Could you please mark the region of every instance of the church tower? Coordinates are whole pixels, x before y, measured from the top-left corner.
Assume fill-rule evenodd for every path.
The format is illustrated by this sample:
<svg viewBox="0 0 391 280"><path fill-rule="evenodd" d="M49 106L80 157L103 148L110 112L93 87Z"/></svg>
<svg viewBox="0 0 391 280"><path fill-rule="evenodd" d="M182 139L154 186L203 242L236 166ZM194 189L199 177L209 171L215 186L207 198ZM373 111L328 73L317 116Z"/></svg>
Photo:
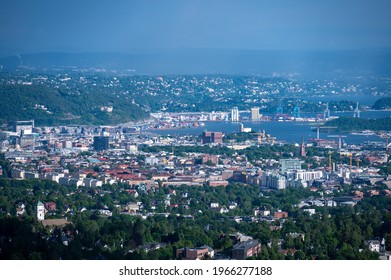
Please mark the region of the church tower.
<svg viewBox="0 0 391 280"><path fill-rule="evenodd" d="M45 218L45 211L44 204L40 201L39 201L36 206L35 211L36 209L36 217L39 221L43 221Z"/></svg>

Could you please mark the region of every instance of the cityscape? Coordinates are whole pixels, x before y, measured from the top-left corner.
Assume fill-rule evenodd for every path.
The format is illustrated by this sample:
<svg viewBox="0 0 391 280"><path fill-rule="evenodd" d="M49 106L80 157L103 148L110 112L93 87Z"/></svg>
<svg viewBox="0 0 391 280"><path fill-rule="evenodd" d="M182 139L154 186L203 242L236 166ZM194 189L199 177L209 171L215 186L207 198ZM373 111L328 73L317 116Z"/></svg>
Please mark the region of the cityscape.
<svg viewBox="0 0 391 280"><path fill-rule="evenodd" d="M80 2L80 14L61 3L64 15L49 5L38 4L34 9L28 5L0 4L0 22L9 27L0 30L0 260L208 260L223 261L248 260L391 260L391 67L389 4L381 2L380 6L359 3L353 11L341 4L304 5L283 1L293 15L270 3L249 1L242 5L212 0L207 12L197 4L171 0L165 3L143 4L136 1L119 1L111 14L106 4L96 4L96 15L90 14L90 6ZM350 21L336 12L338 6L352 17ZM335 18L333 25L322 13L326 11ZM279 17L278 21L265 12L265 7ZM17 21L19 8L27 14ZM44 15L53 14L49 23Z"/></svg>
<svg viewBox="0 0 391 280"><path fill-rule="evenodd" d="M152 119L138 123L99 126L85 125L53 126L36 126L34 120L19 120L0 133L2 189L1 213L22 219L30 216L29 224L40 223L43 231L36 233L56 255L51 256L35 251L35 257L101 258L220 259L275 258L280 259L333 258L389 259L389 237L384 220L365 224L365 231L355 230L356 236L345 236L347 244L355 237L356 254L346 249L341 253L337 251L329 252L319 244L315 251L312 244L320 237L304 227L305 223L320 223L326 214L330 220L350 213L365 206L371 215L384 215L370 205L379 199L385 203L391 196L391 179L389 173L389 131L364 131L354 134L375 135L379 140L352 144L344 141L345 135L333 135L336 127L326 126L327 121L334 119L326 102L324 111L317 114L317 118L301 118L299 107L294 107L292 116L282 114L280 104L275 113L264 116L258 107L252 107L246 119L252 123L267 123L294 122L315 124L314 138L304 139L299 143L287 143L264 131L257 132L243 125L242 113L234 106L230 112L192 113L151 113ZM207 122L236 124L237 131L233 133L205 130L199 135L184 134L172 135L159 135L168 128L181 131L194 127L203 129ZM134 226L133 233L117 231L120 236L113 237L110 233L102 234L106 222L114 227L120 222ZM3 239L1 253L12 258L12 243ZM353 119L361 118L358 103L351 113ZM82 244L85 249L75 255L73 244ZM322 129L332 130L326 139L319 138ZM111 113L116 107L104 106L99 109ZM338 228L334 228L329 238L338 234ZM184 240L176 231L189 235ZM282 204L281 194L289 200ZM199 233L187 232L189 226ZM166 228L162 231L157 229L157 224Z"/></svg>

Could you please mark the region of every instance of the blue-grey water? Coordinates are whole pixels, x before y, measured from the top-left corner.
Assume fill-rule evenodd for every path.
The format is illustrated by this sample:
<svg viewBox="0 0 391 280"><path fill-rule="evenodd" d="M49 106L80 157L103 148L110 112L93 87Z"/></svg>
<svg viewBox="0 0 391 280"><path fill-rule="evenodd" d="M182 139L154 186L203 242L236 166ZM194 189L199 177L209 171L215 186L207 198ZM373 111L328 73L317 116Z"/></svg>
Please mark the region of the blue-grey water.
<svg viewBox="0 0 391 280"><path fill-rule="evenodd" d="M253 131L259 132L265 130L266 132L280 141L284 141L288 143L300 143L302 138L307 139L312 138L316 138L317 134L316 130L311 129L311 127L316 127L317 123L289 122L278 122L274 121L264 122L260 122L242 121L244 127L251 127ZM239 132L239 123L223 122L205 122L205 126L201 127L195 127L179 129L149 130L148 131L163 135L200 135L204 131L216 131L228 133ZM348 144L359 144L365 141L383 141L385 140L375 135L362 135L342 134L347 137L342 139ZM361 118L374 118L374 119L387 117L391 117L391 111L366 111L361 113ZM320 130L320 138L325 139L332 139L337 140L337 138L330 138L327 136L335 135L335 132L329 132ZM338 116L352 116L352 112L342 112L331 114Z"/></svg>

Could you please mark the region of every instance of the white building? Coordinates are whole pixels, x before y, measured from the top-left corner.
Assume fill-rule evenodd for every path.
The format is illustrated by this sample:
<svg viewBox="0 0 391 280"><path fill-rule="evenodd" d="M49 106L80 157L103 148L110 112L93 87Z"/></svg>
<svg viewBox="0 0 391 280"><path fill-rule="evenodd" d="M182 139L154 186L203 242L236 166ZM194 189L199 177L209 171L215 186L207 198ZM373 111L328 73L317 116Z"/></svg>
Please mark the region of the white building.
<svg viewBox="0 0 391 280"><path fill-rule="evenodd" d="M264 172L262 175L262 184L261 182L262 187L274 189L285 189L286 187L286 182L287 182L285 177L278 174L273 173L269 172Z"/></svg>
<svg viewBox="0 0 391 280"><path fill-rule="evenodd" d="M301 165L303 162L302 160L298 159L280 159L279 162L281 166L281 173L285 174L287 171L292 170L297 170L301 169Z"/></svg>
<svg viewBox="0 0 391 280"><path fill-rule="evenodd" d="M160 162L159 158L157 158L153 156L149 157L148 156L145 160L145 164L148 165L155 165L159 164L159 160Z"/></svg>
<svg viewBox="0 0 391 280"><path fill-rule="evenodd" d="M289 172L288 173L288 177L293 179L295 180L299 180L307 182L319 179L323 177L323 172L321 171L314 171L298 170L294 170Z"/></svg>
<svg viewBox="0 0 391 280"><path fill-rule="evenodd" d="M380 242L377 240L369 240L368 242L367 240L368 249L373 252L380 252Z"/></svg>
<svg viewBox="0 0 391 280"><path fill-rule="evenodd" d="M239 111L237 107L234 107L231 111L231 121L234 122L238 122L239 120Z"/></svg>
<svg viewBox="0 0 391 280"><path fill-rule="evenodd" d="M35 211L36 209L36 216L39 221L43 221L45 218L45 209L44 205L40 200L37 204Z"/></svg>
<svg viewBox="0 0 391 280"><path fill-rule="evenodd" d="M261 116L259 112L260 108L258 107L255 107L251 108L251 120L253 121L257 121L259 120Z"/></svg>

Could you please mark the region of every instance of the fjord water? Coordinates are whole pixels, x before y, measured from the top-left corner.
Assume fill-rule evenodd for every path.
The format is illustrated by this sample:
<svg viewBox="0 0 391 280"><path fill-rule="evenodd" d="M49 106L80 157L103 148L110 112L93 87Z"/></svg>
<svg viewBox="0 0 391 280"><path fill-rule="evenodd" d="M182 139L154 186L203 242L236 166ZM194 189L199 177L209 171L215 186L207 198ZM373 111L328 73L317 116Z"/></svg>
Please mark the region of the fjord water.
<svg viewBox="0 0 391 280"><path fill-rule="evenodd" d="M298 122L294 122L290 121L286 122L275 122L277 121L259 122L243 121L242 124L246 127L251 127L253 131L260 132L264 130L278 141L283 141L287 143L300 143L303 136L304 140L311 138L316 138L317 134L316 130L310 128L317 127L318 123ZM195 127L179 129L150 130L148 131L163 135L200 135L204 131L220 131L226 133L230 133L239 132L240 123L224 122L205 122L205 126L201 127ZM383 141L385 140L376 135L354 135L345 133L346 138L342 139L348 144L359 144L368 141ZM362 118L370 118L375 119L387 117L391 117L391 111L364 111L360 113ZM337 134L331 131L329 132L321 130L320 133L320 138L325 139L331 139L338 140L335 138L329 138L328 136ZM352 112L338 112L331 115L340 116L352 116ZM307 117L312 115L303 115Z"/></svg>

